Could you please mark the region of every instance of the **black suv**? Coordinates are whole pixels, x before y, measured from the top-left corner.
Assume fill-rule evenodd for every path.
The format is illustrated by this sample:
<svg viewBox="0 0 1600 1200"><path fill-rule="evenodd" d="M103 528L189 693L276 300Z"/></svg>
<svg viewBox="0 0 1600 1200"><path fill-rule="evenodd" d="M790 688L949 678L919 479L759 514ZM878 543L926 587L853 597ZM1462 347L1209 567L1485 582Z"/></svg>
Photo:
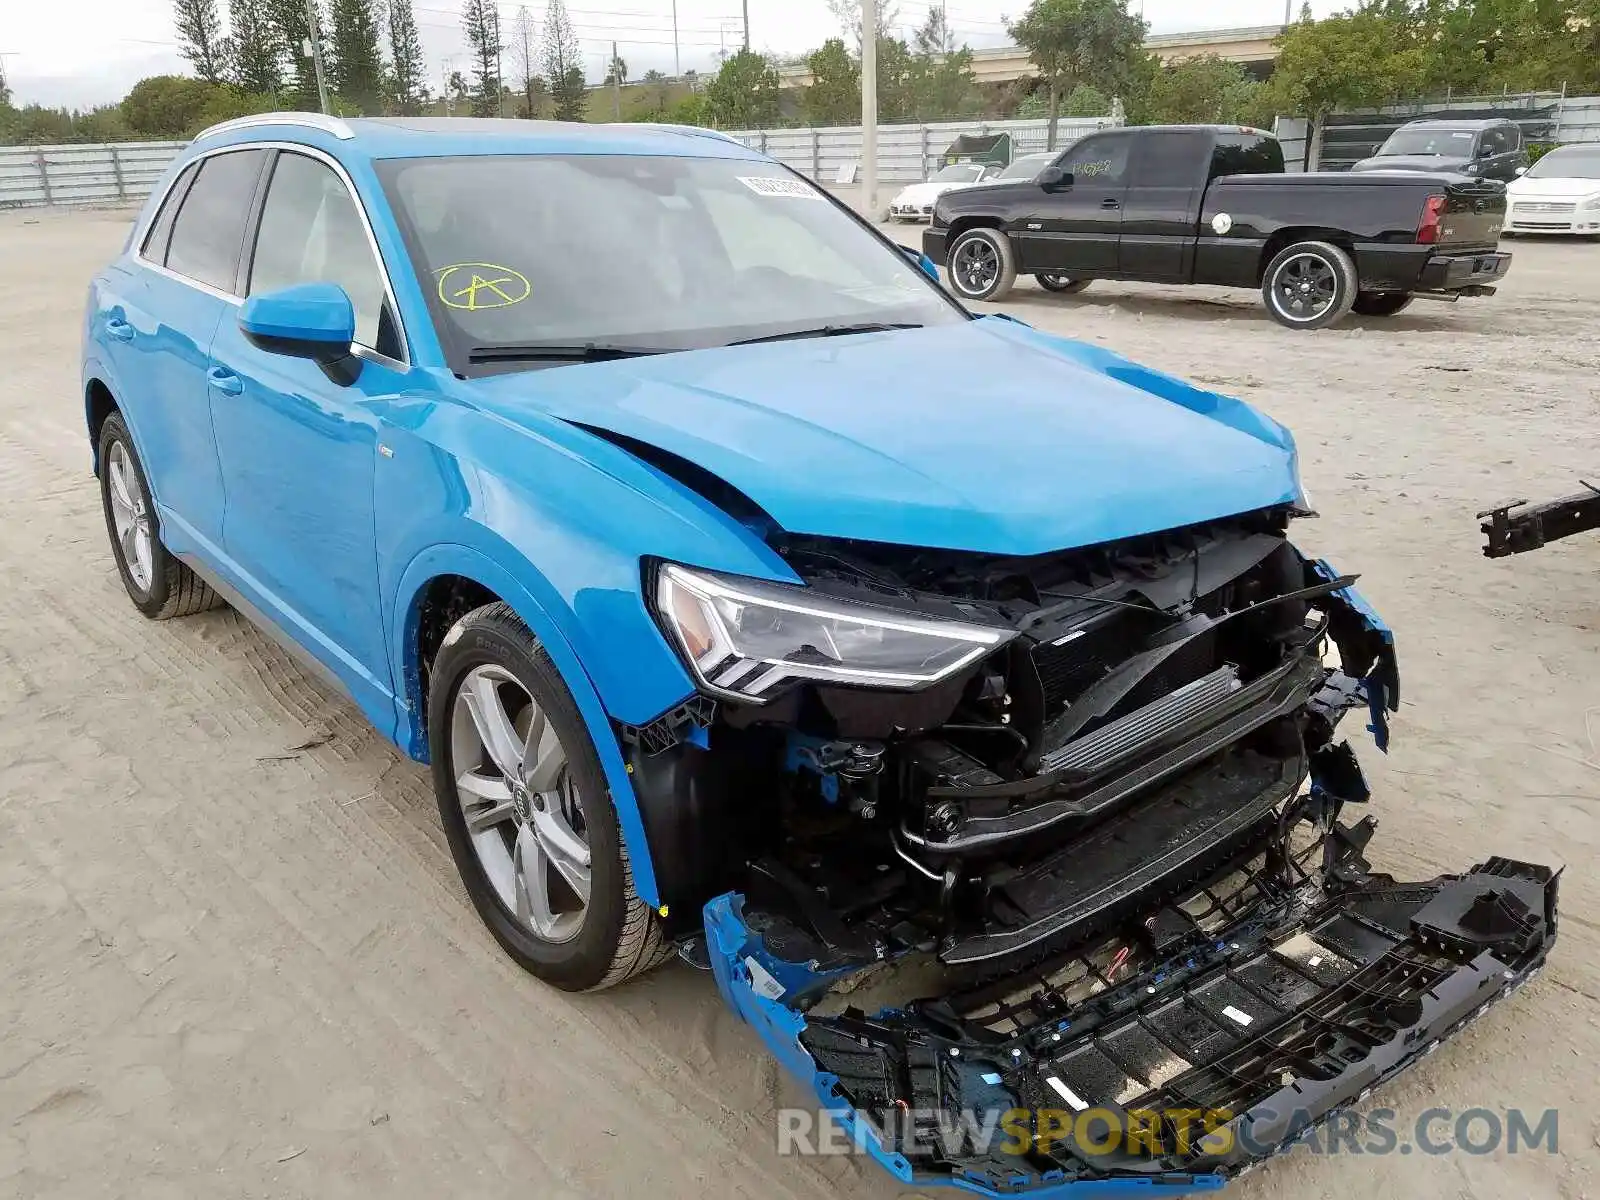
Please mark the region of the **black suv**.
<svg viewBox="0 0 1600 1200"><path fill-rule="evenodd" d="M1508 182L1525 172L1530 163L1520 127L1514 121L1502 119L1456 120L1421 119L1406 123L1393 132L1373 156L1353 164L1353 172L1388 171L1398 170L1457 173Z"/></svg>

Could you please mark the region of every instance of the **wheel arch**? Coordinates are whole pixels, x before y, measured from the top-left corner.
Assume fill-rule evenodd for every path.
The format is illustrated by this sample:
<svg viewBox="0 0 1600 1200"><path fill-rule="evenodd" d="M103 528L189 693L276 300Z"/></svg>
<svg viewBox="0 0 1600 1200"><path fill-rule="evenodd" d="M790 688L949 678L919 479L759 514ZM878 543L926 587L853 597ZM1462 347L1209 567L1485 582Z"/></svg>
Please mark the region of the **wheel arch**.
<svg viewBox="0 0 1600 1200"><path fill-rule="evenodd" d="M98 476L100 467L99 454L99 440L106 420L114 413L122 414L125 423L127 419L110 386L97 374L91 374L87 379L84 386L85 418L90 447L92 470Z"/></svg>
<svg viewBox="0 0 1600 1200"><path fill-rule="evenodd" d="M1349 231L1315 226L1290 226L1275 231L1263 245L1255 270L1255 285L1259 287L1264 281L1267 267L1282 250L1295 243L1309 241L1324 242L1337 246L1355 258L1355 241Z"/></svg>
<svg viewBox="0 0 1600 1200"><path fill-rule="evenodd" d="M578 654L555 615L527 584L478 549L458 544L435 545L416 555L402 576L396 594L391 656L396 684L396 723L394 740L416 761L430 761L426 726L427 672L432 666L422 658L436 649L453 622L480 603L504 602L520 618L549 655L585 723L612 796L639 897L653 909L660 905L659 887L639 804L611 719Z"/></svg>
<svg viewBox="0 0 1600 1200"><path fill-rule="evenodd" d="M951 221L947 236L946 247L953 247L956 239L973 228L991 228L1003 231L1003 220L997 215L978 214L958 217Z"/></svg>

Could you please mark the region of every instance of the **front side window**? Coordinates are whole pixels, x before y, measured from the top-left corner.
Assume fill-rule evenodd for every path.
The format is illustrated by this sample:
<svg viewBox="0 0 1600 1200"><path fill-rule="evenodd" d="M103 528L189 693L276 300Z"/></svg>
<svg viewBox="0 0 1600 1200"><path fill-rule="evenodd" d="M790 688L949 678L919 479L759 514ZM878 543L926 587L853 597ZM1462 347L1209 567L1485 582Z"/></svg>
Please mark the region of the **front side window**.
<svg viewBox="0 0 1600 1200"><path fill-rule="evenodd" d="M1132 138L1123 134L1086 138L1073 147L1060 162L1061 169L1074 177L1074 183L1119 184L1125 181Z"/></svg>
<svg viewBox="0 0 1600 1200"><path fill-rule="evenodd" d="M184 198L173 225L164 265L170 270L221 291L233 294L246 222L266 153L258 149L214 154L202 161L198 174Z"/></svg>
<svg viewBox="0 0 1600 1200"><path fill-rule="evenodd" d="M334 170L310 156L284 151L274 166L261 217L249 283L249 294L253 295L299 284L320 282L338 284L349 296L356 312L356 343L398 359L401 352L392 316L387 309L383 274L374 255L357 202Z"/></svg>
<svg viewBox="0 0 1600 1200"><path fill-rule="evenodd" d="M912 265L807 182L770 164L750 160L606 155L487 155L387 160L377 165L442 338L456 363L497 359L495 347L604 345L679 351L855 324L941 324L967 318Z"/></svg>

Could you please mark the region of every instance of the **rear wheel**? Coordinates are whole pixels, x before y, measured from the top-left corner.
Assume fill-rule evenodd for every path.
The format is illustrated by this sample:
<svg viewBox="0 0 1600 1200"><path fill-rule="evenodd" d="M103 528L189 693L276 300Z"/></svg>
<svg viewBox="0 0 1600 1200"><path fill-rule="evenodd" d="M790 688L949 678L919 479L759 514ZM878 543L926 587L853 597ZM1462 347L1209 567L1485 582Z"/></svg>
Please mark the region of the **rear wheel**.
<svg viewBox="0 0 1600 1200"><path fill-rule="evenodd" d="M1017 271L1014 253L1006 233L996 229L984 227L969 230L959 235L950 249L948 269L952 287L962 298L975 301L996 300L1005 295L1013 285Z"/></svg>
<svg viewBox="0 0 1600 1200"><path fill-rule="evenodd" d="M428 719L434 786L445 832L468 895L495 938L520 965L545 981L570 991L611 987L661 962L670 951L653 911L638 898L604 774L582 718L549 657L518 617L503 603L494 603L468 613L447 634L431 674Z"/></svg>
<svg viewBox="0 0 1600 1200"><path fill-rule="evenodd" d="M1036 280L1045 290L1057 293L1074 294L1083 291L1092 281L1088 279L1075 278L1061 273L1051 272L1042 272L1035 275Z"/></svg>
<svg viewBox="0 0 1600 1200"><path fill-rule="evenodd" d="M104 515L115 561L127 594L142 614L151 619L162 620L197 613L223 604L221 598L187 566L172 555L161 543L158 517L141 462L123 418L115 412L106 418L100 433L98 462Z"/></svg>
<svg viewBox="0 0 1600 1200"><path fill-rule="evenodd" d="M1263 276L1262 293L1268 312L1283 325L1299 329L1318 329L1334 324L1349 313L1358 293L1358 275L1350 255L1340 247L1321 241L1304 241L1288 246L1272 259Z"/></svg>
<svg viewBox="0 0 1600 1200"><path fill-rule="evenodd" d="M1413 298L1410 294L1405 293L1364 291L1357 294L1351 310L1361 316L1385 317L1394 315L1409 306Z"/></svg>

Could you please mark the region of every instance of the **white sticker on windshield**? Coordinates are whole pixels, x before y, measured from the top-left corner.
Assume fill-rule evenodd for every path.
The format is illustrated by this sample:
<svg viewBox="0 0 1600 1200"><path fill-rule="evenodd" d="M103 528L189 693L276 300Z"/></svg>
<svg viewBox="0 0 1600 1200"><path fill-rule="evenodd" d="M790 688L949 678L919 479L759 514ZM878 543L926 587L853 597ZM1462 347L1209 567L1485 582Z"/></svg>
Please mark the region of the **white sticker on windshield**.
<svg viewBox="0 0 1600 1200"><path fill-rule="evenodd" d="M801 180L782 177L738 177L741 183L754 192L762 196L820 199L820 194L813 187Z"/></svg>

